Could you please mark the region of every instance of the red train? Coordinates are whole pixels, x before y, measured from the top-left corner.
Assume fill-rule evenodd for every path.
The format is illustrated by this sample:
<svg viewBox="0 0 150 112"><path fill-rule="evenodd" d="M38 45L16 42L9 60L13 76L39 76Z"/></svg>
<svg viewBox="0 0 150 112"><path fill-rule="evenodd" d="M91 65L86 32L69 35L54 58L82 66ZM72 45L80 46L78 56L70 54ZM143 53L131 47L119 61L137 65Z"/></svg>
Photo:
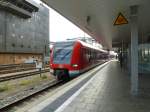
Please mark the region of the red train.
<svg viewBox="0 0 150 112"><path fill-rule="evenodd" d="M108 52L103 50L101 50L86 43L82 41L78 40L74 41L59 42L55 43L52 49L51 55L50 58L50 68L53 69L53 73L57 78L58 80L67 79L71 77L74 77L78 75L83 72L84 72L97 65L103 62L108 58Z"/></svg>

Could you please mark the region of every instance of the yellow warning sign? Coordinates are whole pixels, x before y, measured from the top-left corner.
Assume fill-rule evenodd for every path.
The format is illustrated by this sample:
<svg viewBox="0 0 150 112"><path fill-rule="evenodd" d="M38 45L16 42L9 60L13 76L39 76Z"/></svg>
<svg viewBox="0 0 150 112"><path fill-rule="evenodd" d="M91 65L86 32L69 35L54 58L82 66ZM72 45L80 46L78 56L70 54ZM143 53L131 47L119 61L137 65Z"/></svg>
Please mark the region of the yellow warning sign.
<svg viewBox="0 0 150 112"><path fill-rule="evenodd" d="M115 19L114 25L119 25L128 24L128 20L124 17L122 13L119 13L116 20Z"/></svg>

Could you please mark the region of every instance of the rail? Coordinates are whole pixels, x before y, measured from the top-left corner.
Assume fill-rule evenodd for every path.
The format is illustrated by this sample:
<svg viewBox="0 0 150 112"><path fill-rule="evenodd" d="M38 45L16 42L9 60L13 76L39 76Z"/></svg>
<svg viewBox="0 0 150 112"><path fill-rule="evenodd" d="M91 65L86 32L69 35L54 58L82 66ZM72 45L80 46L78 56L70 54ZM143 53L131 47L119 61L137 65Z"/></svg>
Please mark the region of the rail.
<svg viewBox="0 0 150 112"><path fill-rule="evenodd" d="M47 90L52 89L52 88L57 86L58 85L62 83L62 81L58 81L54 80L50 82L43 87L34 91L35 92L31 92L31 91L27 93L23 93L23 95L19 95L21 94L17 95L19 96L18 98L16 94L16 97L12 98L14 100L12 100L8 102L3 104L0 108L0 112L4 111L9 110L10 107L14 106L19 103L31 98Z"/></svg>
<svg viewBox="0 0 150 112"><path fill-rule="evenodd" d="M9 81L9 80L21 78L31 76L40 74L41 73L39 72L44 73L51 71L49 69L45 69L45 70L38 71L38 70L32 72L22 73L19 74L6 76L0 77L0 82Z"/></svg>

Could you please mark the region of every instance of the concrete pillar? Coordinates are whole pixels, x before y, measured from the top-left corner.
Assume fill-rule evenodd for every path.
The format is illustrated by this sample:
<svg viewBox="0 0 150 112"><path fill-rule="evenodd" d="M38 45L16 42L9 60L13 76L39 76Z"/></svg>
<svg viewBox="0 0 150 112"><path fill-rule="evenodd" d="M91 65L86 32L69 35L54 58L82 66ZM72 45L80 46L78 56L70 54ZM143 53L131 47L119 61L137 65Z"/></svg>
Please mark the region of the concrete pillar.
<svg viewBox="0 0 150 112"><path fill-rule="evenodd" d="M128 57L127 62L128 70L128 74L131 74L131 45L129 43L128 48Z"/></svg>
<svg viewBox="0 0 150 112"><path fill-rule="evenodd" d="M137 15L138 11L138 6L131 6L130 9L131 13L131 17L130 20L131 18L130 24L131 22L131 94L133 95L137 95L138 93L138 19Z"/></svg>

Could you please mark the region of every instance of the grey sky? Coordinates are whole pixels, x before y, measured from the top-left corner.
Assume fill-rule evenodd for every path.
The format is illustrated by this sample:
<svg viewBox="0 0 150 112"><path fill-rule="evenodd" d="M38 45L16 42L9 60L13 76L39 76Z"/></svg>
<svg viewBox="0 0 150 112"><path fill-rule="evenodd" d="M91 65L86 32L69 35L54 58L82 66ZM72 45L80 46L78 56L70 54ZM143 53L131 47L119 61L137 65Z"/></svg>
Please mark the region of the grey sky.
<svg viewBox="0 0 150 112"><path fill-rule="evenodd" d="M50 37L50 41L60 41L65 40L69 38L84 37L84 36L89 37L89 36L76 26L68 20L52 9L50 7L50 22L49 26L50 30L49 29L50 33L49 31ZM40 3L39 0L34 0L35 2Z"/></svg>
<svg viewBox="0 0 150 112"><path fill-rule="evenodd" d="M72 23L62 16L52 9L50 9L50 41L59 41L64 40L69 38L82 37L87 36L90 37L86 34L80 29Z"/></svg>

